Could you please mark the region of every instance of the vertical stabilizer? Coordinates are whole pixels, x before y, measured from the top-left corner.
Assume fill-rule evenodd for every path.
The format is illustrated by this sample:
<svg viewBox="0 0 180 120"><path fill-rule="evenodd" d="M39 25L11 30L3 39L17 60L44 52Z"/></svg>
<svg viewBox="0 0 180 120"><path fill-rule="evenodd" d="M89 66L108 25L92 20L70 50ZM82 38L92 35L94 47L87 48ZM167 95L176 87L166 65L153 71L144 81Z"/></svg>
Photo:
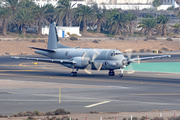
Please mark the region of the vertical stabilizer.
<svg viewBox="0 0 180 120"><path fill-rule="evenodd" d="M57 49L57 44L58 40L56 27L56 23L54 21L51 25L50 23L49 33L48 40L48 45L47 49Z"/></svg>
<svg viewBox="0 0 180 120"><path fill-rule="evenodd" d="M64 45L59 43L59 41L56 27L56 23L54 21L51 25L50 23L49 32L48 41L48 45L47 49L51 49L64 48L70 48L72 47L66 46Z"/></svg>

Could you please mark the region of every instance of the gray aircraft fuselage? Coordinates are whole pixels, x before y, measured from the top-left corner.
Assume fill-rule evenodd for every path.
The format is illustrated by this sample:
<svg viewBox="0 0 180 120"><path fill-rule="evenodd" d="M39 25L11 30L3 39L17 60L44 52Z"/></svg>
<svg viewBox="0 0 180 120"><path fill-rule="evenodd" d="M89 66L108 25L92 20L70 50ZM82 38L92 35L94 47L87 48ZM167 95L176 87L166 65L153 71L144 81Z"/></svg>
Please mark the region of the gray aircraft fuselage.
<svg viewBox="0 0 180 120"><path fill-rule="evenodd" d="M98 51L100 53L94 61L100 63L102 63L102 67L101 70L110 70L123 68L122 61L126 59L123 54L119 50L111 49L86 49L88 48L83 49L65 48L58 48L60 49L55 49L56 51L55 53L51 53L43 51L36 50L35 53L43 55L48 57L52 59L72 60L74 60L78 63L73 67L79 69L83 69L87 66L79 65L81 64L81 60L84 53L85 53L91 58L93 54L92 54L94 50ZM72 68L72 65L68 64L61 64L69 68ZM92 70L96 70L97 69L93 66L92 65Z"/></svg>

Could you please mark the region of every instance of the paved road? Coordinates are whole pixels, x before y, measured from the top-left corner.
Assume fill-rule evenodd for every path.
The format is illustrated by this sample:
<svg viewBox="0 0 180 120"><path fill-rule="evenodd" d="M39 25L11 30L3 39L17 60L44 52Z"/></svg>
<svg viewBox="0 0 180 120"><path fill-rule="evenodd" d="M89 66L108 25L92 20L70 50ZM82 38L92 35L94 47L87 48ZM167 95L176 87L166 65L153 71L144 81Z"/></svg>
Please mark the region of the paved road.
<svg viewBox="0 0 180 120"><path fill-rule="evenodd" d="M87 75L84 71L79 71L77 77L70 77L71 70L62 66L55 64L38 63L36 66L31 61L17 60L12 59L8 56L9 57L0 57L0 109L0 114L5 115L11 115L18 112L23 111L29 111L38 110L42 112L54 110L59 108L63 108L73 113L77 113L94 111L103 112L143 111L149 111L154 109L163 110L167 109L174 110L180 110L180 94L179 90L180 86L180 74L175 73L141 72L136 72L133 74L127 74L125 71L124 77L120 79L118 76L118 71L116 71L116 76L112 77L107 76L107 71L95 72L91 75ZM171 59L155 60L154 62L178 62L177 59L180 59L180 55L173 55ZM61 96L59 96L59 86L61 89ZM145 62L152 62L151 60Z"/></svg>

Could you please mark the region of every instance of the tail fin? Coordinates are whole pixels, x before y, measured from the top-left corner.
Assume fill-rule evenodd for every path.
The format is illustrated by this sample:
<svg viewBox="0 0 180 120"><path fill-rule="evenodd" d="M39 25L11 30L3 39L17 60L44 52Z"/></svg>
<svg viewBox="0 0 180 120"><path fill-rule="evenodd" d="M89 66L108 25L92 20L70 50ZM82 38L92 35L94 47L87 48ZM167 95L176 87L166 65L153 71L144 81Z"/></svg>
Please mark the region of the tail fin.
<svg viewBox="0 0 180 120"><path fill-rule="evenodd" d="M56 23L54 22L51 24L50 25L49 33L48 40L48 45L47 49L51 49L64 48L72 48L70 47L66 46L59 43L58 36L56 28Z"/></svg>
<svg viewBox="0 0 180 120"><path fill-rule="evenodd" d="M57 34L55 22L51 24L50 25L49 32L48 41L48 45L47 49L57 49L57 43L58 39Z"/></svg>

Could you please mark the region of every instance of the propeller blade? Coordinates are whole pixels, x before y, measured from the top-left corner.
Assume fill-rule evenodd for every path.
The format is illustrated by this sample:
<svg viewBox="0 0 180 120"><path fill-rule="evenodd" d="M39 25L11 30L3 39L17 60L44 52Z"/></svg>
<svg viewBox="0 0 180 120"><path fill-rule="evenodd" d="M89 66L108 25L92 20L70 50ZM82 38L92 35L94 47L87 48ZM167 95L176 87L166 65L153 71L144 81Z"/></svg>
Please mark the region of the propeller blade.
<svg viewBox="0 0 180 120"><path fill-rule="evenodd" d="M96 50L93 50L92 62L93 61L97 58L97 56L101 54Z"/></svg>
<svg viewBox="0 0 180 120"><path fill-rule="evenodd" d="M86 52L85 52L82 57L82 61L86 58L90 58Z"/></svg>
<svg viewBox="0 0 180 120"><path fill-rule="evenodd" d="M129 49L125 50L125 51L127 55L129 60L131 59L132 49Z"/></svg>
<svg viewBox="0 0 180 120"><path fill-rule="evenodd" d="M87 65L87 66L84 70L87 74L91 74L92 65L91 64Z"/></svg>
<svg viewBox="0 0 180 120"><path fill-rule="evenodd" d="M97 70L100 71L102 66L102 63L100 63L94 62L94 65Z"/></svg>
<svg viewBox="0 0 180 120"><path fill-rule="evenodd" d="M140 62L139 55L137 56L138 60L138 64L140 64Z"/></svg>
<svg viewBox="0 0 180 120"><path fill-rule="evenodd" d="M129 74L133 74L135 72L131 64L129 65L127 71L128 69L127 73Z"/></svg>

